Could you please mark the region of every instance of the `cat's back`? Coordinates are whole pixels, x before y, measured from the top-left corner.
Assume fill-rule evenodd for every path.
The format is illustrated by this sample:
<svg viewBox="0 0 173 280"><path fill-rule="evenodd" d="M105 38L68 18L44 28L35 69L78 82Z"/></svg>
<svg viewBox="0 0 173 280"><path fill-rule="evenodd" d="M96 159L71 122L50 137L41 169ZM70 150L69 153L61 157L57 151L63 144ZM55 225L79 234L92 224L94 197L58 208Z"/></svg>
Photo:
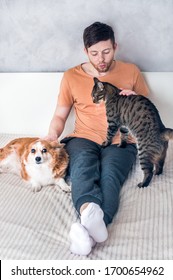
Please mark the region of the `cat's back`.
<svg viewBox="0 0 173 280"><path fill-rule="evenodd" d="M132 95L126 96L120 95L118 98L118 104L117 108L119 108L121 117L124 123L129 124L135 124L133 123L138 122L150 128L155 128L155 130L159 129L159 131L163 130L165 127L160 117L159 112L155 105L146 97L141 95Z"/></svg>
<svg viewBox="0 0 173 280"><path fill-rule="evenodd" d="M125 96L124 104L129 104L130 109L133 109L135 112L144 113L144 112L148 114L148 115L159 116L159 112L155 105L153 104L151 100L150 100L146 97L142 95L128 95L130 96Z"/></svg>

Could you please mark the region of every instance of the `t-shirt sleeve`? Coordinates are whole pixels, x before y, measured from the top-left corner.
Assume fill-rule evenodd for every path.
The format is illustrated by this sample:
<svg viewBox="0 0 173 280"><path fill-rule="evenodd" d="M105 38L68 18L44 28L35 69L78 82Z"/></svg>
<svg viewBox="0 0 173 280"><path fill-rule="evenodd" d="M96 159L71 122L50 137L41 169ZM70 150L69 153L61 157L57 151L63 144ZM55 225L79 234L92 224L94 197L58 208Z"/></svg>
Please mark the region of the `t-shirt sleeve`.
<svg viewBox="0 0 173 280"><path fill-rule="evenodd" d="M149 88L145 80L143 75L140 71L136 65L134 65L134 86L133 90L138 94L140 94L146 96L149 94Z"/></svg>
<svg viewBox="0 0 173 280"><path fill-rule="evenodd" d="M67 79L65 72L64 74L61 81L60 87L60 91L58 97L58 104L61 106L72 106L73 104L73 97L71 91L70 84L69 86L68 77Z"/></svg>

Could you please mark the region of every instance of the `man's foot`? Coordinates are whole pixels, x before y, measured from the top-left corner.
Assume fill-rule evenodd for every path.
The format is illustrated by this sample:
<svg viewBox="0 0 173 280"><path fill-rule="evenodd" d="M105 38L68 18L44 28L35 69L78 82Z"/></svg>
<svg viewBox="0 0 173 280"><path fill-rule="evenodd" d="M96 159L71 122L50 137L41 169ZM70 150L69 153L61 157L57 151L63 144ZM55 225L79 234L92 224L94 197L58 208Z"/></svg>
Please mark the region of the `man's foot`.
<svg viewBox="0 0 173 280"><path fill-rule="evenodd" d="M89 236L88 231L79 223L76 223L72 224L69 236L70 238L71 244L70 249L72 253L79 255L88 255L91 251L92 247L96 244L93 239Z"/></svg>
<svg viewBox="0 0 173 280"><path fill-rule="evenodd" d="M89 203L89 205L82 211L81 216L81 224L85 227L88 232L89 236L90 236L97 242L103 242L108 238L108 234L106 226L103 219L103 212L99 205L94 203Z"/></svg>

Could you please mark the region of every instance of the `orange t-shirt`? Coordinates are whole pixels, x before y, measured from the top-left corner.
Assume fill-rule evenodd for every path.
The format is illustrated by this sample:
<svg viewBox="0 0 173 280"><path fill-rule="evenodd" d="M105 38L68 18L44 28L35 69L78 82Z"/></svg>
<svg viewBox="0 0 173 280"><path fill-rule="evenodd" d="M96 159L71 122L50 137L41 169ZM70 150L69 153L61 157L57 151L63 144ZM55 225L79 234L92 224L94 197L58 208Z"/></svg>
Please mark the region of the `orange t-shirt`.
<svg viewBox="0 0 173 280"><path fill-rule="evenodd" d="M70 69L64 73L61 84L60 89L60 93L58 99L59 105L66 106L74 106L75 114L75 127L74 132L67 136L85 138L91 140L99 144L106 140L107 130L107 122L106 115L105 106L104 102L98 104L94 104L92 100L91 95L92 89L94 84L93 77L84 72L81 65L75 67ZM144 96L148 95L149 91L144 79L140 71L136 65L119 61L115 61L113 69L109 73L102 77L99 77L99 81L108 82L114 85L119 88L134 90L137 94L145 95ZM120 136L118 132L111 143L116 144L120 142ZM129 138L129 142L135 142L135 140Z"/></svg>

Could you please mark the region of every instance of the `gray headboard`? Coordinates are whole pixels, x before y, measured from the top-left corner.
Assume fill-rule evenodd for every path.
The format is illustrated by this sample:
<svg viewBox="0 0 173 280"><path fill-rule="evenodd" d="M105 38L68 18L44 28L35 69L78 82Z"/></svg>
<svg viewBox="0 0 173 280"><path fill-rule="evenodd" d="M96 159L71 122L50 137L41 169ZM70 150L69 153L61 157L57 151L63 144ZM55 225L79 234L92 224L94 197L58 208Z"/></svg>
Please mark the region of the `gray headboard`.
<svg viewBox="0 0 173 280"><path fill-rule="evenodd" d="M82 36L84 28L95 21L101 21L111 25L115 31L116 40L118 44L117 57L119 59L136 63L142 71L162 72L173 71L173 0L79 0L0 0L0 72L61 72L87 59L83 51L83 45Z"/></svg>

